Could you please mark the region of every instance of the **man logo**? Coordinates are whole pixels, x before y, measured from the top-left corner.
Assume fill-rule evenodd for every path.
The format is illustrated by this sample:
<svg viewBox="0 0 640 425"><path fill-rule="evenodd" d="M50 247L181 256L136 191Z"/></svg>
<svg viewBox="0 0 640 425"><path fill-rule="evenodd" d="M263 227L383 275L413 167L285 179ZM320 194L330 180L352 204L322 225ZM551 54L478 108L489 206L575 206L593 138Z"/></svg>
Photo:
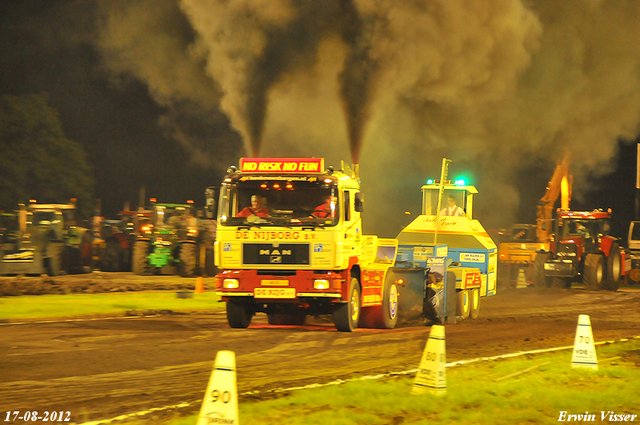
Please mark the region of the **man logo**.
<svg viewBox="0 0 640 425"><path fill-rule="evenodd" d="M271 251L267 249L263 249L259 251L259 255L268 255L273 256L288 255L292 255L292 251L290 250L282 250L282 254L279 250L276 249L272 251Z"/></svg>
<svg viewBox="0 0 640 425"><path fill-rule="evenodd" d="M282 257L280 256L271 256L270 259L270 263L282 263Z"/></svg>

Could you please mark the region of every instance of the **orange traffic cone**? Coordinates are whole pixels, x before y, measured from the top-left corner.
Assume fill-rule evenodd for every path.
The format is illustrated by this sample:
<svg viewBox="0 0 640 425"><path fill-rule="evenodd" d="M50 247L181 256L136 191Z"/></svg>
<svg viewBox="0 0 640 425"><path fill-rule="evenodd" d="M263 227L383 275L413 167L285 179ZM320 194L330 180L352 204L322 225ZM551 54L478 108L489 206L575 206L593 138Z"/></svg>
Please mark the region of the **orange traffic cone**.
<svg viewBox="0 0 640 425"><path fill-rule="evenodd" d="M198 276L196 281L195 292L197 294L202 294L204 293L204 289L203 278L202 276Z"/></svg>

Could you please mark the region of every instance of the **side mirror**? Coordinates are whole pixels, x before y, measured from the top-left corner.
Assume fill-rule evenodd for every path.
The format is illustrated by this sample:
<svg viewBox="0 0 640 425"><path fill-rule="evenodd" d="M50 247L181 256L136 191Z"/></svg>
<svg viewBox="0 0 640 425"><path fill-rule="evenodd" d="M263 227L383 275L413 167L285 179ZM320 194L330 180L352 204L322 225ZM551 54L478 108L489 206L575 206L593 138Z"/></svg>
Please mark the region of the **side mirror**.
<svg viewBox="0 0 640 425"><path fill-rule="evenodd" d="M360 193L356 193L355 195L354 206L356 212L362 212L363 210L363 200Z"/></svg>

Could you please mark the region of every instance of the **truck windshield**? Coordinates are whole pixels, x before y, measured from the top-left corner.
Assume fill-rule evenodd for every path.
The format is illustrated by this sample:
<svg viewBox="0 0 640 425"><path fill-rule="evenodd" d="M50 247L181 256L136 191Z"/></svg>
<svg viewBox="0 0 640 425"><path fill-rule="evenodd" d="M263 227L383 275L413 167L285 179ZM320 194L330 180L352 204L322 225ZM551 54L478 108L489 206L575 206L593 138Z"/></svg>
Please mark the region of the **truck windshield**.
<svg viewBox="0 0 640 425"><path fill-rule="evenodd" d="M241 226L245 225L258 226L311 226L315 227L334 226L338 223L340 214L338 190L334 182L326 183L322 178L309 178L302 181L293 181L269 179L257 179L255 177L251 180L238 180L233 183L223 185L220 195L218 223L222 226Z"/></svg>

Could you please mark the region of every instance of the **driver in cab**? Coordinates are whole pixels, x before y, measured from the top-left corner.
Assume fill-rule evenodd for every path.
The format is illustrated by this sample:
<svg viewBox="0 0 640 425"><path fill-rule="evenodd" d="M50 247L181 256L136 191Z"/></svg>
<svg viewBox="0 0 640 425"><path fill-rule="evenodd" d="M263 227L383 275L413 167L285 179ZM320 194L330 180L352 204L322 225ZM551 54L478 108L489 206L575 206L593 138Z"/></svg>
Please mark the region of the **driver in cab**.
<svg viewBox="0 0 640 425"><path fill-rule="evenodd" d="M447 198L448 206L441 210L439 216L464 216L465 214L463 209L456 205L455 197L449 195Z"/></svg>
<svg viewBox="0 0 640 425"><path fill-rule="evenodd" d="M262 217L269 217L269 212L267 208L262 207L262 198L258 195L252 195L251 200L251 206L245 207L235 216L240 217L249 217L253 216Z"/></svg>

